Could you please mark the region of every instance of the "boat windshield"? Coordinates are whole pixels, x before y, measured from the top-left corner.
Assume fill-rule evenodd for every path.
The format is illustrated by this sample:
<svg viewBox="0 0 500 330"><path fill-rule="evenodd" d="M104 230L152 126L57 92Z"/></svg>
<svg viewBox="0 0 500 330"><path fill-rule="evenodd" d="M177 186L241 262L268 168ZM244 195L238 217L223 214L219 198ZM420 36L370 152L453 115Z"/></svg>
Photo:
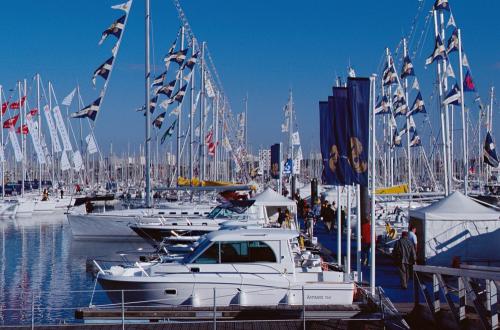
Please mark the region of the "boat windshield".
<svg viewBox="0 0 500 330"><path fill-rule="evenodd" d="M202 236L198 242L198 244L194 250L190 253L185 256L183 260L186 263L190 263L194 258L194 257L200 253L200 251L204 251L212 242L209 240L204 236Z"/></svg>

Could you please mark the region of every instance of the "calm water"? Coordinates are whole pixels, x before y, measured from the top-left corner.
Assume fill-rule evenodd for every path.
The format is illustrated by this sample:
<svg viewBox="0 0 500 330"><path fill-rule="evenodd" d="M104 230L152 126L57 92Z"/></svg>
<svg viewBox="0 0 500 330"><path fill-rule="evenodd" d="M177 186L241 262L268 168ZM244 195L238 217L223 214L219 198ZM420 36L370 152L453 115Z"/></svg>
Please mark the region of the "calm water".
<svg viewBox="0 0 500 330"><path fill-rule="evenodd" d="M78 307L85 307L89 305L95 281L91 273L86 271L86 264L87 258L94 258L110 260L119 260L118 252L127 252L141 248L150 249L147 243L139 241L131 242L106 242L73 240L70 227L65 215L42 216L22 219L0 219L0 325L21 324L31 324L33 296L35 303L35 323L53 323L74 322L74 310ZM94 297L93 304L108 303L105 293L97 293Z"/></svg>

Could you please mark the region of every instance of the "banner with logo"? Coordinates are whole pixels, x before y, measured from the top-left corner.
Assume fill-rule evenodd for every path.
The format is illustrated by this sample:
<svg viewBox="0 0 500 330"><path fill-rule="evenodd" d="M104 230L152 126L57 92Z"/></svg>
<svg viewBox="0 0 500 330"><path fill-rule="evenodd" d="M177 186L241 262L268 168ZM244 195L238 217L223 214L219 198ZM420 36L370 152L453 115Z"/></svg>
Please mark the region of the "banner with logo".
<svg viewBox="0 0 500 330"><path fill-rule="evenodd" d="M50 109L48 106L44 106L44 113L49 129L49 131L54 152L58 152L62 151L62 150L57 133L57 130L54 123L51 113Z"/></svg>
<svg viewBox="0 0 500 330"><path fill-rule="evenodd" d="M39 139L38 125L34 125L36 124L33 120L32 116L28 113L26 116L26 125L27 123L29 133L32 139L32 141L39 164L45 164L45 157L44 152Z"/></svg>
<svg viewBox="0 0 500 330"><path fill-rule="evenodd" d="M72 151L72 148L69 136L62 116L60 110L59 106L55 106L53 110L55 122L63 143L64 150L67 151Z"/></svg>
<svg viewBox="0 0 500 330"><path fill-rule="evenodd" d="M12 128L9 128L9 138L14 151L15 158L17 162L21 162L23 159L23 157L21 149L18 141L17 138L14 127L10 127Z"/></svg>
<svg viewBox="0 0 500 330"><path fill-rule="evenodd" d="M278 143L271 146L271 159L270 170L271 178L275 179L279 179L280 177L280 164L280 150L281 145Z"/></svg>

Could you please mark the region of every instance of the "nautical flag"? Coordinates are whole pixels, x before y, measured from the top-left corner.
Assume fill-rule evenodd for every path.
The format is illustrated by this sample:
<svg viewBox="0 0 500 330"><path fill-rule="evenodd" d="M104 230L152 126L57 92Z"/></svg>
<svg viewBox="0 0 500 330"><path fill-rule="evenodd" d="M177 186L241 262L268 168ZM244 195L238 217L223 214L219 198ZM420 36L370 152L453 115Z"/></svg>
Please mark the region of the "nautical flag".
<svg viewBox="0 0 500 330"><path fill-rule="evenodd" d="M95 120L97 113L99 110L101 99L101 97L97 98L92 104L89 105L77 112L72 114L71 115L72 118L83 118L87 117L91 119L91 120Z"/></svg>
<svg viewBox="0 0 500 330"><path fill-rule="evenodd" d="M456 24L454 19L453 14L450 14L450 16L446 26L447 27L451 26L456 27Z"/></svg>
<svg viewBox="0 0 500 330"><path fill-rule="evenodd" d="M356 77L356 73L354 69L350 66L348 68L348 77L354 78Z"/></svg>
<svg viewBox="0 0 500 330"><path fill-rule="evenodd" d="M38 109L34 108L33 110L32 108L29 112L30 115L32 116L36 116L38 113Z"/></svg>
<svg viewBox="0 0 500 330"><path fill-rule="evenodd" d="M3 122L3 128L8 128L15 127L16 124L19 117L19 114L18 114Z"/></svg>
<svg viewBox="0 0 500 330"><path fill-rule="evenodd" d="M193 71L190 71L188 74L183 77L183 79L186 83L190 82L191 78L193 74Z"/></svg>
<svg viewBox="0 0 500 330"><path fill-rule="evenodd" d="M211 128L205 137L205 144L208 144L212 142L213 138L213 131Z"/></svg>
<svg viewBox="0 0 500 330"><path fill-rule="evenodd" d="M211 98L215 97L215 91L212 83L210 78L208 74L205 74L205 87L207 94L208 97Z"/></svg>
<svg viewBox="0 0 500 330"><path fill-rule="evenodd" d="M408 116L410 116L416 113L426 113L426 109L425 106L421 93L419 92L416 97L414 102L410 110L407 115Z"/></svg>
<svg viewBox="0 0 500 330"><path fill-rule="evenodd" d="M292 139L292 145L300 145L300 138L298 130L297 132L292 133L291 141Z"/></svg>
<svg viewBox="0 0 500 330"><path fill-rule="evenodd" d="M393 97L393 106L395 118L396 117L400 115L406 115L408 108L403 92L401 88L398 88L396 92Z"/></svg>
<svg viewBox="0 0 500 330"><path fill-rule="evenodd" d="M375 115L387 114L390 113L390 106L388 98L384 95L375 108Z"/></svg>
<svg viewBox="0 0 500 330"><path fill-rule="evenodd" d="M23 96L20 101L16 101L11 103L9 107L9 108L13 110L17 110L24 105L24 104L26 97L27 96Z"/></svg>
<svg viewBox="0 0 500 330"><path fill-rule="evenodd" d="M69 107L71 104L76 92L76 88L75 88L63 99L62 104L63 105Z"/></svg>
<svg viewBox="0 0 500 330"><path fill-rule="evenodd" d="M168 65L169 62L173 61L175 62L181 66L186 58L186 55L188 51L188 48L185 48L187 49L176 51L178 52L173 53L169 53L164 59L165 63Z"/></svg>
<svg viewBox="0 0 500 330"><path fill-rule="evenodd" d="M459 43L458 33L458 29L456 28L455 28L447 42L447 51L446 49L447 54L454 51L458 51Z"/></svg>
<svg viewBox="0 0 500 330"><path fill-rule="evenodd" d="M442 41L440 36L439 35L436 37L435 44L435 48L433 52L427 59L425 63L427 65L432 64L435 60L439 59L443 59L447 57L446 56L445 48Z"/></svg>
<svg viewBox="0 0 500 330"><path fill-rule="evenodd" d="M283 124L281 124L281 129L282 133L288 132L288 122L287 122Z"/></svg>
<svg viewBox="0 0 500 330"><path fill-rule="evenodd" d="M16 133L19 134L20 134L22 130L22 134L27 135L29 132L28 126L25 124L23 124L22 129L21 131L21 127L19 127L16 129Z"/></svg>
<svg viewBox="0 0 500 330"><path fill-rule="evenodd" d="M93 154L99 151L98 150L97 144L94 137L92 133L85 137L87 147L87 151L89 154Z"/></svg>
<svg viewBox="0 0 500 330"><path fill-rule="evenodd" d="M197 52L190 57L192 58L190 58L183 64L182 69L184 69L186 67L192 70L196 63L197 63L197 59L199 55L199 52Z"/></svg>
<svg viewBox="0 0 500 330"><path fill-rule="evenodd" d="M124 23L126 18L126 14L125 14L114 22L111 26L102 33L101 40L99 41L99 45L101 45L106 39L109 35L112 35L119 39L124 28Z"/></svg>
<svg viewBox="0 0 500 330"><path fill-rule="evenodd" d="M496 152L494 143L491 135L489 131L487 133L484 146L483 155L484 162L489 165L495 168L499 167L499 161Z"/></svg>
<svg viewBox="0 0 500 330"><path fill-rule="evenodd" d="M454 86L449 92L445 98L443 102L444 105L448 105L451 104L456 105L460 105L461 103L461 94L459 86L456 83Z"/></svg>
<svg viewBox="0 0 500 330"><path fill-rule="evenodd" d="M211 156L215 156L216 147L217 143L212 142L208 144L208 155Z"/></svg>
<svg viewBox="0 0 500 330"><path fill-rule="evenodd" d="M401 74L401 78L403 79L409 76L414 76L414 68L409 56L407 56L404 58L403 65Z"/></svg>
<svg viewBox="0 0 500 330"><path fill-rule="evenodd" d="M151 114L155 112L154 111L157 105L158 95L156 95L150 99L149 110Z"/></svg>
<svg viewBox="0 0 500 330"><path fill-rule="evenodd" d="M412 137L410 141L410 147L416 147L421 145L421 140L416 130L415 129Z"/></svg>
<svg viewBox="0 0 500 330"><path fill-rule="evenodd" d="M395 129L393 135L393 146L396 147L401 147L402 145L402 135L398 134L397 129Z"/></svg>
<svg viewBox="0 0 500 330"><path fill-rule="evenodd" d="M391 113L389 117L389 125L393 128L397 128L397 125L394 115Z"/></svg>
<svg viewBox="0 0 500 330"><path fill-rule="evenodd" d="M448 11L450 10L448 0L436 0L434 5L434 9L437 10L444 10Z"/></svg>
<svg viewBox="0 0 500 330"><path fill-rule="evenodd" d="M2 115L4 115L8 108L9 104L8 102L4 102L2 105Z"/></svg>
<svg viewBox="0 0 500 330"><path fill-rule="evenodd" d="M469 63L465 53L462 53L462 65L470 69Z"/></svg>
<svg viewBox="0 0 500 330"><path fill-rule="evenodd" d="M172 136L174 131L177 120L177 118L168 128L165 132L161 138L161 144L163 144L168 137Z"/></svg>
<svg viewBox="0 0 500 330"><path fill-rule="evenodd" d="M173 103L175 101L171 98L169 98L165 100L160 103L160 107L166 110L167 110L169 105Z"/></svg>
<svg viewBox="0 0 500 330"><path fill-rule="evenodd" d="M164 71L163 73L158 76L154 78L152 85L152 87L161 86L162 86L166 76L167 72L168 71Z"/></svg>
<svg viewBox="0 0 500 330"><path fill-rule="evenodd" d="M96 81L96 77L99 76L106 80L107 79L112 68L113 63L114 59L114 55L105 62L95 70L93 75L92 82L95 88Z"/></svg>
<svg viewBox="0 0 500 330"><path fill-rule="evenodd" d="M182 102L186 92L187 86L187 84L186 84L182 86L173 97L174 100L180 103Z"/></svg>
<svg viewBox="0 0 500 330"><path fill-rule="evenodd" d="M181 107L179 104L177 107L173 109L169 115L170 116L174 115L177 116L181 113Z"/></svg>
<svg viewBox="0 0 500 330"><path fill-rule="evenodd" d="M225 150L229 152L233 150L232 149L231 145L227 136L225 136L222 142L222 144Z"/></svg>
<svg viewBox="0 0 500 330"><path fill-rule="evenodd" d="M126 2L118 5L111 6L112 9L122 10L126 12L128 14L129 11L132 3L132 0L130 0Z"/></svg>
<svg viewBox="0 0 500 330"><path fill-rule="evenodd" d="M463 91L466 92L475 92L475 85L473 81L469 70L468 69L464 78L463 87Z"/></svg>
<svg viewBox="0 0 500 330"><path fill-rule="evenodd" d="M392 64L383 72L383 85L385 86L397 83L397 75Z"/></svg>
<svg viewBox="0 0 500 330"><path fill-rule="evenodd" d="M172 93L175 88L177 81L176 79L175 79L171 81L166 85L160 88L155 92L158 94L163 94L169 97L169 99L172 95Z"/></svg>
<svg viewBox="0 0 500 330"><path fill-rule="evenodd" d="M165 118L166 112L163 112L157 116L153 123L153 125L160 129L162 125Z"/></svg>
<svg viewBox="0 0 500 330"><path fill-rule="evenodd" d="M417 77L415 77L412 85L412 89L419 90L420 90L419 82L418 81Z"/></svg>
<svg viewBox="0 0 500 330"><path fill-rule="evenodd" d="M443 81L447 78L454 78L456 77L455 74L451 65L451 63L448 63L446 70L444 73L443 77Z"/></svg>

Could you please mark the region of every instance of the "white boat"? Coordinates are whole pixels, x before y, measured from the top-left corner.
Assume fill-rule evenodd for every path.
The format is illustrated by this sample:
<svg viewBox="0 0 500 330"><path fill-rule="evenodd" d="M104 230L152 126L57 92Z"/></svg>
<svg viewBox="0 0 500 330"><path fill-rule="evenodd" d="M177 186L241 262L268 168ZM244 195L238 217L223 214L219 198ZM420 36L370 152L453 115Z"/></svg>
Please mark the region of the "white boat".
<svg viewBox="0 0 500 330"><path fill-rule="evenodd" d="M19 205L16 201L5 200L1 202L0 203L0 218L10 218L15 217L18 209Z"/></svg>
<svg viewBox="0 0 500 330"><path fill-rule="evenodd" d="M295 240L298 235L297 231L278 229L236 229L234 230L222 230L206 235L194 251L178 262L141 264L128 268L114 266L104 271L96 261L99 271L98 281L106 291L113 303L120 303L122 299L121 290L132 290L124 292L124 299L127 305L179 305L206 306L227 306L235 304L247 306L301 305L305 296L304 305L352 305L355 286L342 272L325 270L320 257L299 250Z"/></svg>
<svg viewBox="0 0 500 330"><path fill-rule="evenodd" d="M73 237L87 239L115 239L138 238L134 231L128 225L135 223L140 219L144 222L153 221L158 221L158 217L166 215L171 216L194 217L199 217L208 213L211 211L204 205L192 205L192 209L161 209L157 208L151 209L134 209L116 210L100 213L91 213L89 214L74 210L67 215L72 231Z"/></svg>

